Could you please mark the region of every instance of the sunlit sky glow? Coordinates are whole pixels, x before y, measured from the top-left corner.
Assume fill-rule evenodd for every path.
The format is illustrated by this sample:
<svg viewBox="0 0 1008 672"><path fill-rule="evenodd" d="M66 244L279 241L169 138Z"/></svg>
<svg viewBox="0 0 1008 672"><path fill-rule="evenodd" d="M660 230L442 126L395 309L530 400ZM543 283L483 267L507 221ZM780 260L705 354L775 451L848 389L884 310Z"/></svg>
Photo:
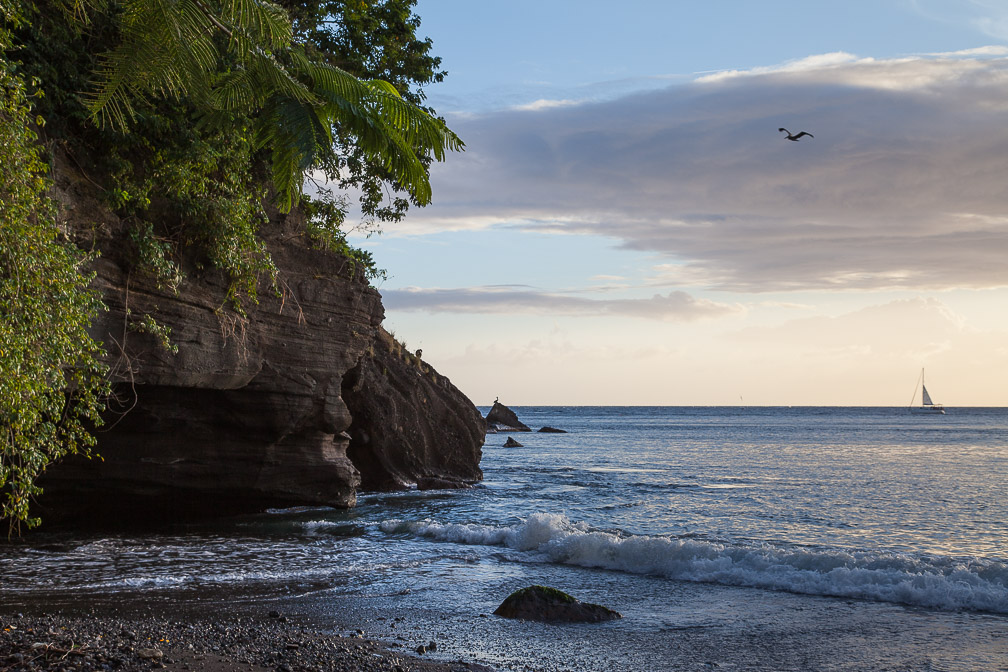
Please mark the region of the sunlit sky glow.
<svg viewBox="0 0 1008 672"><path fill-rule="evenodd" d="M599 404L908 405L922 366L933 398L949 405L1008 405L1001 392L1008 361L1008 5L998 2L880 0L838 3L768 2L757 3L565 2L419 0L420 34L431 37L449 75L444 83L427 88L429 100L468 147L431 171L435 203L363 243L391 276L382 285L387 326L479 404ZM779 126L816 136L789 143Z"/></svg>

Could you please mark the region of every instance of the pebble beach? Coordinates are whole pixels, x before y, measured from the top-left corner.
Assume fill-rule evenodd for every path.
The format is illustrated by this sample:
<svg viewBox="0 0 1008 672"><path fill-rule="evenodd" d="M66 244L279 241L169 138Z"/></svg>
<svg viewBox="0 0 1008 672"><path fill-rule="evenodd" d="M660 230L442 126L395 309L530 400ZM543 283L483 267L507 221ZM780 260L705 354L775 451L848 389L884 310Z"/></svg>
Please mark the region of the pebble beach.
<svg viewBox="0 0 1008 672"><path fill-rule="evenodd" d="M424 652L396 650L396 644L385 644L366 638L362 630L349 637L323 631L298 618L290 618L273 610L262 614L230 615L218 618L202 616L180 620L151 615L98 613L82 614L49 613L28 615L20 612L0 613L0 672L36 671L155 670L221 672L338 672L355 670L378 672L487 672L490 668L471 663L428 660L422 656L436 649L436 641L416 647Z"/></svg>

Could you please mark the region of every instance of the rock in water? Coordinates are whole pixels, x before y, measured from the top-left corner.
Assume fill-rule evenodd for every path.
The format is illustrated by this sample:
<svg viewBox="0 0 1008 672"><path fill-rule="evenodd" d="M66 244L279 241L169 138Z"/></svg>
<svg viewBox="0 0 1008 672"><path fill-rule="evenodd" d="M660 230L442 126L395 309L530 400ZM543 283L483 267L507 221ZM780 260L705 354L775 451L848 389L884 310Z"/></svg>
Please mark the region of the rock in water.
<svg viewBox="0 0 1008 672"><path fill-rule="evenodd" d="M537 431L540 433L566 433L568 431L548 426L544 426Z"/></svg>
<svg viewBox="0 0 1008 672"><path fill-rule="evenodd" d="M503 447L513 448L520 447L524 447L522 443L517 442L514 438L509 436L506 441L503 445Z"/></svg>
<svg viewBox="0 0 1008 672"><path fill-rule="evenodd" d="M505 430L531 432L530 428L519 420L517 416L511 409L496 401L486 417L486 422L489 427L494 427Z"/></svg>
<svg viewBox="0 0 1008 672"><path fill-rule="evenodd" d="M551 622L599 622L623 618L620 613L600 605L582 602L562 591L548 587L536 585L519 590L511 594L493 613L506 618Z"/></svg>

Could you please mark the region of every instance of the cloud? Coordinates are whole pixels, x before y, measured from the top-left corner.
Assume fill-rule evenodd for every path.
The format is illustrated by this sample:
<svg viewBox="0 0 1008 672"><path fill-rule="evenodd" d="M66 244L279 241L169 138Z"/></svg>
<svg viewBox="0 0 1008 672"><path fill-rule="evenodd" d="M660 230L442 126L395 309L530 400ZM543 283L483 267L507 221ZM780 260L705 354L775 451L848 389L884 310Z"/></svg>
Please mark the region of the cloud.
<svg viewBox="0 0 1008 672"><path fill-rule="evenodd" d="M737 77L764 75L783 72L800 72L818 70L837 65L846 65L860 61L855 55L845 52L833 52L826 54L816 55L774 66L766 66L745 70L734 70L720 71L703 75L695 81L705 83L718 82ZM860 62L872 62L870 58Z"/></svg>
<svg viewBox="0 0 1008 672"><path fill-rule="evenodd" d="M431 289L411 288L382 291L383 305L390 311L408 311L504 314L527 314L557 316L615 316L662 320L688 321L742 312L742 306L721 303L696 298L684 292L674 291L664 295L656 294L649 298L630 298L600 299L537 291L529 288L499 286L453 289Z"/></svg>
<svg viewBox="0 0 1008 672"><path fill-rule="evenodd" d="M920 14L932 20L943 22L952 25L965 25L996 39L1008 39L1008 9L1001 0L952 0L911 0L910 6Z"/></svg>
<svg viewBox="0 0 1008 672"><path fill-rule="evenodd" d="M784 347L794 352L800 349L811 351L842 351L846 349L889 358L910 358L925 361L929 357L951 349L951 343L962 341L965 328L965 320L937 299L916 297L912 299L903 299L866 307L834 317L820 315L791 320L776 326L747 328L734 333L734 339L749 344Z"/></svg>
<svg viewBox="0 0 1008 672"><path fill-rule="evenodd" d="M467 143L467 152L433 168L434 204L409 216L412 233L471 227L503 226L613 237L626 249L657 253L661 267L654 283L748 292L812 289L907 289L982 288L1008 286L1008 182L1004 173L1008 150L1008 61L1001 48L988 48L966 56L949 54L888 60L865 59L842 53L812 57L778 67L717 77L600 102L508 111L450 122ZM788 143L776 128L810 131L816 138Z"/></svg>
<svg viewBox="0 0 1008 672"><path fill-rule="evenodd" d="M557 100L539 99L530 103L514 106L513 110L524 111L536 111L550 109L560 107L568 107L577 105L578 101L566 99Z"/></svg>

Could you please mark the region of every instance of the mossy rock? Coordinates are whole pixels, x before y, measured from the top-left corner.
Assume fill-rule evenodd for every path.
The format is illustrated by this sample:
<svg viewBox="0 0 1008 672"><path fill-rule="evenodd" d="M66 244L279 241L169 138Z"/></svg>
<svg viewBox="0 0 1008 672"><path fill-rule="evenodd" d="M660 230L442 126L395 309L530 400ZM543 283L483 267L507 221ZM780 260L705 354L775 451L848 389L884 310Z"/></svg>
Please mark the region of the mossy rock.
<svg viewBox="0 0 1008 672"><path fill-rule="evenodd" d="M604 606L583 602L560 590L545 586L535 585L516 591L508 596L493 613L506 618L551 622L600 622L622 618L621 614Z"/></svg>

